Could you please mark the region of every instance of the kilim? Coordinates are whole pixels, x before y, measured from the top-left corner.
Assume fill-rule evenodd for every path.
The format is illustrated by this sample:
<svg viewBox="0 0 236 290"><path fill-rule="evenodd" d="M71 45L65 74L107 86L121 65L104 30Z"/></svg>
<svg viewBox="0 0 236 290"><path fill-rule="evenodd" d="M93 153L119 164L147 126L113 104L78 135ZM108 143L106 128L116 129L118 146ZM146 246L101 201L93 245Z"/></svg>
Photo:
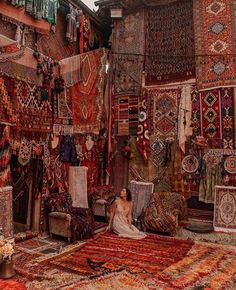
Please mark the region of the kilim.
<svg viewBox="0 0 236 290"><path fill-rule="evenodd" d="M173 89L166 89L150 88L146 88L144 91L147 97L148 101L148 113L149 119L150 125L149 123L150 130L153 134L161 139L165 139L171 137L177 139L177 130L178 106L181 95L181 88Z"/></svg>
<svg viewBox="0 0 236 290"><path fill-rule="evenodd" d="M236 65L234 57L235 56L236 36L235 28L236 26L235 20L236 12L235 0L230 1L226 0L217 1L215 0L198 0L193 1L194 5L193 12L194 10L194 21L195 37L196 69L197 85L199 89L209 88L213 87L234 85L236 78Z"/></svg>
<svg viewBox="0 0 236 290"><path fill-rule="evenodd" d="M193 244L191 240L179 240L172 238L163 237L156 235L149 234L145 239L134 241L131 239L121 238L116 235L107 233L101 235L96 239L89 241L79 250L69 254L51 260L51 264L66 268L81 274L88 276L101 273L106 273L110 271L118 271L122 269L125 269L131 273L139 274L140 278L150 277L154 274L162 271L172 264L177 262L183 258L191 248Z"/></svg>
<svg viewBox="0 0 236 290"><path fill-rule="evenodd" d="M103 110L102 105L104 85L105 73L105 69L107 57L107 51L104 49L99 49L87 53L81 54L81 75L82 81L76 84L70 88L71 98L72 96L73 118L74 130L78 133L90 132L91 133L98 133L100 128L101 124L100 125Z"/></svg>
<svg viewBox="0 0 236 290"><path fill-rule="evenodd" d="M194 56L194 40L193 17L193 0L183 0L157 7L150 7L145 9L145 34L146 38L145 43L146 44L145 51L146 58L145 59L146 85L152 85L174 81L179 81L189 79L194 76L195 65Z"/></svg>
<svg viewBox="0 0 236 290"><path fill-rule="evenodd" d="M16 81L15 86L16 84L16 96L15 94L16 101L16 105L18 109L18 117L20 121L18 125L22 130L31 131L50 132L52 123L52 114L51 99L49 95L47 100L43 100L43 89L34 85L21 81Z"/></svg>
<svg viewBox="0 0 236 290"><path fill-rule="evenodd" d="M137 133L138 121L138 103L139 97L137 96L117 96L115 100L115 116L116 134L121 136L124 135L124 136L129 135L136 135Z"/></svg>
<svg viewBox="0 0 236 290"><path fill-rule="evenodd" d="M200 135L205 137L208 141L208 145L212 148L234 149L235 147L234 133L235 123L234 109L235 103L235 96L233 88L222 88L206 91L197 92L195 89L192 94L192 102L193 108L192 112L193 128L193 135L196 136Z"/></svg>
<svg viewBox="0 0 236 290"><path fill-rule="evenodd" d="M215 197L214 216L214 220L213 224L215 230L219 231L232 232L236 232L236 187L222 186L216 186L215 189Z"/></svg>

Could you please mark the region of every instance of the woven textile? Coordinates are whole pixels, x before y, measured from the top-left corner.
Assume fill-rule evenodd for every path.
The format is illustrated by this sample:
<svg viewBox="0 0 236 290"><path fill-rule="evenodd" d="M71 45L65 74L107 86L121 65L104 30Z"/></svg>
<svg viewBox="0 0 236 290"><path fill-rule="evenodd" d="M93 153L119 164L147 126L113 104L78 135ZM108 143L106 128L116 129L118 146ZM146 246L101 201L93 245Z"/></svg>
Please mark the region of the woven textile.
<svg viewBox="0 0 236 290"><path fill-rule="evenodd" d="M158 7L150 7L145 10L145 30L146 40L145 42L146 46L145 55L147 55L145 60L146 84L147 85L169 82L175 80L181 81L182 80L191 78L193 76L195 67L194 56L193 12L192 0L184 0Z"/></svg>
<svg viewBox="0 0 236 290"><path fill-rule="evenodd" d="M140 279L132 275L125 271L121 271L123 272L114 273L106 275L93 279L82 282L77 283L69 287L63 288L65 290L74 290L78 289L82 290L101 289L116 289L143 290L149 290L150 288Z"/></svg>
<svg viewBox="0 0 236 290"><path fill-rule="evenodd" d="M87 167L79 166L71 166L69 169L69 193L71 194L73 207L77 207L88 208L87 186L87 173L88 169Z"/></svg>
<svg viewBox="0 0 236 290"><path fill-rule="evenodd" d="M143 56L135 55L133 55L115 54L113 60L114 72L114 92L115 96L122 95L134 95L139 96L141 91L142 78L143 64L144 59Z"/></svg>
<svg viewBox="0 0 236 290"><path fill-rule="evenodd" d="M3 234L5 238L13 238L13 223L12 200L12 188L13 187L10 186L6 187L0 188L0 228L1 226L3 230Z"/></svg>
<svg viewBox="0 0 236 290"><path fill-rule="evenodd" d="M196 48L196 63L197 85L199 89L227 85L234 85L236 77L236 66L234 58L236 42L235 37L235 16L236 8L234 0L230 1L224 0L219 1L213 0L195 0L194 3L194 23L196 43L195 50Z"/></svg>
<svg viewBox="0 0 236 290"><path fill-rule="evenodd" d="M192 96L192 104L193 108L192 112L193 128L193 135L196 136L200 135L205 137L208 141L210 147L214 148L235 149L235 138L234 136L235 126L234 106L236 105L235 94L233 88L223 88L221 89L217 89L206 91L197 92L196 90L193 91Z"/></svg>
<svg viewBox="0 0 236 290"><path fill-rule="evenodd" d="M181 95L181 88L173 89L161 89L155 88L151 89L145 88L144 92L148 100L148 113L150 125L150 130L153 134L161 139L165 139L170 137L177 139L177 132L178 106Z"/></svg>
<svg viewBox="0 0 236 290"><path fill-rule="evenodd" d="M107 57L107 51L104 49L99 49L91 52L85 53L81 55L81 73L82 81L79 83L71 87L71 91L73 111L73 120L74 128L75 132L80 133L88 132L93 133L99 133L101 117L102 115L102 106L103 94L105 75L105 68Z"/></svg>
<svg viewBox="0 0 236 290"><path fill-rule="evenodd" d="M135 181L131 181L130 184L130 190L132 194L133 206L133 218L136 219L141 216L142 211L148 204L154 189L154 184L152 183L139 182Z"/></svg>
<svg viewBox="0 0 236 290"><path fill-rule="evenodd" d="M219 231L232 232L236 232L236 187L216 186L215 189L215 196L214 217L214 230Z"/></svg>
<svg viewBox="0 0 236 290"><path fill-rule="evenodd" d="M16 59L21 58L24 53L24 47L21 47L19 48L16 43L15 43L4 46L0 46L0 62L4 62Z"/></svg>
<svg viewBox="0 0 236 290"><path fill-rule="evenodd" d="M77 83L81 80L80 71L80 55L77 55L67 58L64 59L59 62L60 67L62 76L65 81L65 85L67 86L71 86Z"/></svg>
<svg viewBox="0 0 236 290"><path fill-rule="evenodd" d="M158 285L158 289L164 290L165 289L184 289L188 290L199 289L214 289L231 290L235 289L235 282L234 278L236 265L236 259L235 250L226 246L216 246L212 244L208 245L204 244L195 244L186 257L185 257L180 261L166 269L162 273L157 275L151 282L155 290L155 285Z"/></svg>
<svg viewBox="0 0 236 290"><path fill-rule="evenodd" d="M50 132L52 123L52 111L50 99L46 100L42 99L43 92L42 88L27 83L22 81L16 81L16 102L18 110L18 114L19 122L18 126L23 130L32 131Z"/></svg>
<svg viewBox="0 0 236 290"><path fill-rule="evenodd" d="M124 135L124 136L131 135L136 135L137 133L138 121L138 105L139 97L135 96L118 96L115 100L115 118L114 118L116 129L116 134L121 136Z"/></svg>
<svg viewBox="0 0 236 290"><path fill-rule="evenodd" d="M60 266L68 270L72 270L83 275L90 276L95 274L97 275L111 271L117 271L125 269L131 273L138 274L139 279L145 279L148 277L152 277L154 273L160 272L183 258L191 248L193 244L191 240L181 240L153 235L149 234L145 239L134 241L130 239L118 237L117 235L106 233L88 242L79 250L61 257L56 258L51 261L51 264Z"/></svg>
<svg viewBox="0 0 236 290"><path fill-rule="evenodd" d="M114 21L113 45L113 49L114 53L113 56L114 78L114 92L115 96L120 95L139 95L140 93L144 58L141 56L144 52L144 15L143 11L139 11L129 15L123 17L122 20L118 20Z"/></svg>
<svg viewBox="0 0 236 290"><path fill-rule="evenodd" d="M58 94L54 94L53 103L53 123L55 124L68 125L72 124L72 102L70 88L64 88L66 89L62 92Z"/></svg>

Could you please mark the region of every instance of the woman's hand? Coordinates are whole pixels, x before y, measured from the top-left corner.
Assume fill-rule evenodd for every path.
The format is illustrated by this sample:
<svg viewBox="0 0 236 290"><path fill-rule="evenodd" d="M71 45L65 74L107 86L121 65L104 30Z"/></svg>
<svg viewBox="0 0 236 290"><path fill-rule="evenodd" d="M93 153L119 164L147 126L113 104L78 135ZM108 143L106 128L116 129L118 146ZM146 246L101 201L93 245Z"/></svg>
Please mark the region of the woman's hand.
<svg viewBox="0 0 236 290"><path fill-rule="evenodd" d="M109 224L106 229L106 231L111 232L111 226Z"/></svg>

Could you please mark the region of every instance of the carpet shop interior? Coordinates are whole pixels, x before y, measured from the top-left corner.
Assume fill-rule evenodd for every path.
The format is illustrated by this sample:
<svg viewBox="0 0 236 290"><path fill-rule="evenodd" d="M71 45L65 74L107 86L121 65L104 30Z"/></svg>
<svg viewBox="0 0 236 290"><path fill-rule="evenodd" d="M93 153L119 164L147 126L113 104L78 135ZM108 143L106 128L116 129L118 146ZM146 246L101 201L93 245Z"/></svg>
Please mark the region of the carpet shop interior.
<svg viewBox="0 0 236 290"><path fill-rule="evenodd" d="M236 0L94 0L95 9L89 8L82 0L2 0L0 4L0 290L51 290L148 289L225 290L236 289L236 67L235 62L236 40Z"/></svg>

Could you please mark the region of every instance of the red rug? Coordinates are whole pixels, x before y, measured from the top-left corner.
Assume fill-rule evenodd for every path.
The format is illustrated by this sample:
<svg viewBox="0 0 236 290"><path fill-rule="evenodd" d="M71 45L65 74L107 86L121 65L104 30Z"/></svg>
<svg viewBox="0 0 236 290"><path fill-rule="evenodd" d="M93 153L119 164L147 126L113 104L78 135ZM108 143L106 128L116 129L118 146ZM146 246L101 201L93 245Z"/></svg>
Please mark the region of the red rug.
<svg viewBox="0 0 236 290"><path fill-rule="evenodd" d="M226 0L217 1L213 0L201 0L193 2L195 36L196 71L197 85L199 89L220 86L229 86L235 84L236 76L236 66L234 58L235 50L235 0L230 1Z"/></svg>
<svg viewBox="0 0 236 290"><path fill-rule="evenodd" d="M161 286L157 289L176 289L183 290L181 289L190 290L196 289L215 290L225 290L236 289L236 282L234 278L236 273L236 254L234 249L234 251L227 247L202 244L196 244L186 256L180 261L166 269L160 274L156 275L156 277L152 277L151 284Z"/></svg>
<svg viewBox="0 0 236 290"><path fill-rule="evenodd" d="M82 81L75 85L70 88L70 91L72 100L73 114L73 123L75 126L75 131L79 133L89 132L92 133L98 133L100 128L100 122L102 114L102 99L104 86L105 72L105 68L107 56L107 52L103 49L99 49L88 53L81 54L81 73Z"/></svg>
<svg viewBox="0 0 236 290"><path fill-rule="evenodd" d="M143 278L147 277L151 277L153 273L161 272L168 267L182 259L188 252L192 248L193 242L189 240L183 240L172 238L158 236L149 234L145 239L136 241L131 239L121 238L116 235L107 233L101 235L97 238L86 243L84 247L72 253L52 260L51 264L62 267L68 270L72 270L80 274L89 275L100 274L105 272L122 270L125 269L132 273L139 273Z"/></svg>
<svg viewBox="0 0 236 290"><path fill-rule="evenodd" d="M27 288L24 284L13 280L4 280L0 279L0 289L3 290L26 290Z"/></svg>

